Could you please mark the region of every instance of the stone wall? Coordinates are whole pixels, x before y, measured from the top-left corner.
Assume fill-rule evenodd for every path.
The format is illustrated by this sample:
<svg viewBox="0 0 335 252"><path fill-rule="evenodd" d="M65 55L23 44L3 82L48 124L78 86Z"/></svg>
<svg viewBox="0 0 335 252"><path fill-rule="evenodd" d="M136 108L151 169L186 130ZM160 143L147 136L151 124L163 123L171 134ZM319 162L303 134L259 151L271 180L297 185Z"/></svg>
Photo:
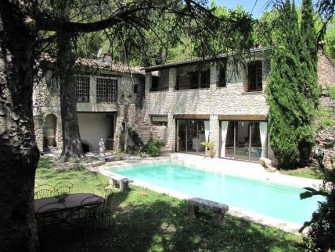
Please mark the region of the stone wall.
<svg viewBox="0 0 335 252"><path fill-rule="evenodd" d="M318 71L318 77L319 83L322 87L323 89L330 86L335 86L335 66L333 62L330 59L324 52L320 50L319 52Z"/></svg>
<svg viewBox="0 0 335 252"><path fill-rule="evenodd" d="M89 102L85 103L77 103L77 112L84 112L115 113L114 150L123 150L123 142L122 137L124 137L122 123L135 123L135 105L137 96L134 92L134 85L137 84L144 86L144 80L143 76L138 74L120 73L111 72L109 76L105 74L101 76L97 75L85 75L90 78L90 89ZM60 150L62 147L62 129L60 108L59 87L58 83L50 71L45 71L43 76L39 82L35 86L33 96L33 104L36 140L40 151L43 151L43 142L45 142L44 131L45 120L48 115L54 115L56 119L56 145ZM117 102L111 103L96 103L96 78L112 78L118 80L118 98ZM128 113L128 108L131 111Z"/></svg>
<svg viewBox="0 0 335 252"><path fill-rule="evenodd" d="M175 135L176 129L174 115L182 114L183 115L206 115L210 116L210 139L215 142L216 156L219 156L220 138L220 131L218 115L255 115L267 117L269 110L264 92L266 84L266 78L269 71L269 61L263 61L262 70L263 68L263 91L251 92L245 92L246 78L245 68L240 64L236 72L232 65L228 65L228 71L227 76L229 76L226 87L218 87L216 83L218 79L218 66L213 62L210 67L210 88L202 89L196 89L174 90L177 72L175 68L169 68L169 90L154 92L150 92L151 77L151 73L147 73L146 84L145 121L149 122L150 115L168 115L167 142L167 147L172 150L175 150Z"/></svg>

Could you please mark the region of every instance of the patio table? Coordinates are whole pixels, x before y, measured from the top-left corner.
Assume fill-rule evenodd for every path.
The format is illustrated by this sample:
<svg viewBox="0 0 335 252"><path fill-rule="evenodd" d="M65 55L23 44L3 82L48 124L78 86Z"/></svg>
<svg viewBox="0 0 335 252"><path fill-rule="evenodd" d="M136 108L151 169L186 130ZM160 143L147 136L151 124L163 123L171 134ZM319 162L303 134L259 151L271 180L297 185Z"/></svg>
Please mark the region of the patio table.
<svg viewBox="0 0 335 252"><path fill-rule="evenodd" d="M62 213L62 217L61 219L66 221L69 217L73 216L74 213L79 211L83 208L92 204L101 204L104 202L104 198L100 196L90 193L73 193L75 194L70 194L65 197L58 196L38 199L34 200L35 214L37 218L42 217L46 215Z"/></svg>

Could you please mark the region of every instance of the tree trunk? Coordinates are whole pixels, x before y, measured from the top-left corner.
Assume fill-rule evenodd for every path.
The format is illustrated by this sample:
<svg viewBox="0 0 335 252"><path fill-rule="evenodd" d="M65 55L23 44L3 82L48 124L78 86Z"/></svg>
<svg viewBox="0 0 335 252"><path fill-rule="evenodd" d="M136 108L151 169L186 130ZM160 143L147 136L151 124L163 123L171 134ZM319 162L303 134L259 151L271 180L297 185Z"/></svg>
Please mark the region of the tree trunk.
<svg viewBox="0 0 335 252"><path fill-rule="evenodd" d="M72 51L72 47L71 34L64 32L58 32L58 46L57 69L60 82L60 99L62 123L63 139L63 148L61 158L64 162L70 158L79 159L84 157L83 150L82 151L81 141L78 123L76 103L76 86L74 80L74 70L75 58Z"/></svg>
<svg viewBox="0 0 335 252"><path fill-rule="evenodd" d="M15 12L9 8L11 4L6 1L0 0L0 7L0 124L0 242L0 251L37 251L37 236L34 212L33 196L35 172L39 158L39 152L35 142L32 107L33 73L33 67L34 59L33 55L36 36L35 32L29 30L24 22L26 18L19 12Z"/></svg>

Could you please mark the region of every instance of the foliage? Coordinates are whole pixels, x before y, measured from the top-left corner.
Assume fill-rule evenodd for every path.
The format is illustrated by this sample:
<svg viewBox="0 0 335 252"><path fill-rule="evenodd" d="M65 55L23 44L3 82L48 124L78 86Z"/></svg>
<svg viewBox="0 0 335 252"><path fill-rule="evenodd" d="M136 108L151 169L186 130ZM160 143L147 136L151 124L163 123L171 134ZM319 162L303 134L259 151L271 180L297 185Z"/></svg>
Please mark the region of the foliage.
<svg viewBox="0 0 335 252"><path fill-rule="evenodd" d="M165 146L166 145L162 142L157 140L150 139L147 144L141 139L139 135L133 128L129 127L128 128L128 134L132 143L129 147L129 149L134 151L138 151L142 154L147 154L152 157L155 157L160 155L161 148Z"/></svg>
<svg viewBox="0 0 335 252"><path fill-rule="evenodd" d="M318 92L308 92L316 86L315 79L314 66L315 62L308 62L307 58L312 59L313 57L307 54L301 57L302 51L307 53L307 49L301 49L304 45L299 41L302 39L298 24L298 18L294 3L291 7L290 1L287 0L279 11L277 34L280 34L276 40L276 45L273 51L271 62L271 71L269 76L267 88L268 100L270 108L269 128L270 143L280 167L294 167L309 160L310 155L314 141L314 133L312 125L313 121L313 115L315 106L314 99L318 100ZM311 79L307 81L305 74L306 69L309 71Z"/></svg>
<svg viewBox="0 0 335 252"><path fill-rule="evenodd" d="M331 99L335 101L335 86L331 86L333 87L329 87L328 90L328 94Z"/></svg>
<svg viewBox="0 0 335 252"><path fill-rule="evenodd" d="M276 38L279 36L276 34L277 30L273 28L277 26L278 18L278 12L275 8L271 11L265 11L260 18L255 21L254 26L253 32L252 34L254 42L257 45L268 46L272 46L275 44Z"/></svg>
<svg viewBox="0 0 335 252"><path fill-rule="evenodd" d="M216 153L214 146L215 146L215 145L213 141L203 141L205 142L201 142L201 146L202 145L206 148L206 152L208 156L209 155L211 158L215 158L214 157ZM208 150L209 152L208 154L207 152Z"/></svg>
<svg viewBox="0 0 335 252"><path fill-rule="evenodd" d="M319 106L316 112L315 119L316 117L316 130L324 129L325 128L331 126L335 124L335 117L334 119L335 112L334 108L322 106Z"/></svg>
<svg viewBox="0 0 335 252"><path fill-rule="evenodd" d="M280 170L280 173L291 176L306 178L315 179L322 179L323 177L322 173L317 168L305 167L303 168L294 169L288 170Z"/></svg>
<svg viewBox="0 0 335 252"><path fill-rule="evenodd" d="M99 232L84 234L90 230L81 230L76 234L70 230L62 235L65 239L54 239L56 231L54 229L50 237L43 235L50 241L42 243L47 246L43 251L98 251L218 251L302 251L299 244L301 240L299 236L283 232L278 229L257 224L249 220L228 215L225 216L225 225L221 227L216 227L188 217L186 201L177 199L164 194L157 193L147 189L131 186L131 191L124 193L115 192L111 204L113 215L110 228L103 229ZM93 192L99 195L104 195L104 184L107 180L104 176L100 183L100 175L84 170L77 170L75 173L73 169L62 172L55 171L56 164L48 165L45 157L43 157L37 170L36 181L45 184L53 184L69 177L74 185L74 192ZM75 238L66 240L67 235ZM77 185L83 185L83 181L88 187Z"/></svg>
<svg viewBox="0 0 335 252"><path fill-rule="evenodd" d="M162 142L157 140L150 139L147 145L147 149L146 153L150 156L152 157L156 157L160 155L161 149L161 148L165 146L165 143Z"/></svg>
<svg viewBox="0 0 335 252"><path fill-rule="evenodd" d="M310 221L304 223L304 225L301 229L301 232L307 228L307 236L304 240L305 247L310 251L335 251L335 169L328 170L324 167L323 162L323 153L318 153L320 154L316 157L319 164L319 169L323 172L324 176L323 186L319 189L310 188L306 188L305 187L306 191L300 195L301 199L308 198L317 195L325 197L323 202L319 202L319 207L317 211L313 213L312 218Z"/></svg>
<svg viewBox="0 0 335 252"><path fill-rule="evenodd" d="M140 137L138 133L131 127L129 127L127 128L129 139L130 137L131 143L128 147L131 150L135 151L139 151L141 152L145 150L145 145L143 141Z"/></svg>

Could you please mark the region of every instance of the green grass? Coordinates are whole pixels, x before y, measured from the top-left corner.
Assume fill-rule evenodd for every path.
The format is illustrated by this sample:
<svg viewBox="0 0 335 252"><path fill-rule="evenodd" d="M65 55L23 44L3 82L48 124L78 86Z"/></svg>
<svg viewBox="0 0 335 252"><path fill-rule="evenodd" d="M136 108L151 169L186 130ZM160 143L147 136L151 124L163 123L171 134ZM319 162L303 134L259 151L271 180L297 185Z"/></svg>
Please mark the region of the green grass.
<svg viewBox="0 0 335 252"><path fill-rule="evenodd" d="M80 164L75 165L70 169L64 169L62 164L56 164L58 162L49 157L41 157L38 165L38 169L36 170L35 185L36 186L43 184L47 184L54 185L62 181L68 181L74 184L72 192L89 192L101 195L104 195L104 191L102 190L108 183L108 178L97 173L89 171L81 166Z"/></svg>
<svg viewBox="0 0 335 252"><path fill-rule="evenodd" d="M272 228L260 225L247 220L225 215L225 225L221 227L216 227L196 219L190 219L187 215L187 205L185 201L174 198L145 189L139 187L131 186L131 190L126 193L119 193L115 190L111 205L112 213L111 227L107 228L102 231L86 236L84 230L79 231L79 237L71 239L66 243L62 240L49 245L45 251L171 251L301 251L300 243L301 237ZM55 165L52 160L42 157L36 175L37 184L47 183L53 184L66 179L74 183L74 192L92 192L102 195L107 181L105 177L80 168L58 171L54 169Z"/></svg>
<svg viewBox="0 0 335 252"><path fill-rule="evenodd" d="M287 175L299 177L305 178L316 179L321 179L323 178L323 174L319 170L315 168L305 167L306 168L301 168L289 170L280 170L281 173Z"/></svg>

